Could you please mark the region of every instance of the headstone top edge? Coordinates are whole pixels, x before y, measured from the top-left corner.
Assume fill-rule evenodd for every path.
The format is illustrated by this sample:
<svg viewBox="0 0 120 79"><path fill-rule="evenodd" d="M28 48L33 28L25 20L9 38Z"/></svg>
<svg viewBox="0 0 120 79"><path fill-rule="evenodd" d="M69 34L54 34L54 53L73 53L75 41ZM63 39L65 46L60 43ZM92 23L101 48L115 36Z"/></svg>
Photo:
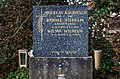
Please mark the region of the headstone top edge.
<svg viewBox="0 0 120 79"><path fill-rule="evenodd" d="M92 56L88 56L84 57L32 57L35 58L74 58L72 59L77 58L92 58Z"/></svg>
<svg viewBox="0 0 120 79"><path fill-rule="evenodd" d="M34 6L33 7L33 8L40 7L67 7L65 6L72 7L89 7L86 5L36 5Z"/></svg>

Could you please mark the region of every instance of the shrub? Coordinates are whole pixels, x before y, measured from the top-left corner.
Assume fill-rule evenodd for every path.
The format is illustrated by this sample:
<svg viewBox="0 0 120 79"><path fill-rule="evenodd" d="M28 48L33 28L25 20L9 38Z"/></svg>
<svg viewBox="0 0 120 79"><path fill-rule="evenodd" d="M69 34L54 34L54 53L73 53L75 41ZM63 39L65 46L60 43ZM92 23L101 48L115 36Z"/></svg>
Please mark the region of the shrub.
<svg viewBox="0 0 120 79"><path fill-rule="evenodd" d="M23 68L18 71L11 71L8 75L6 79L28 79L29 75L28 77L28 70L24 68Z"/></svg>

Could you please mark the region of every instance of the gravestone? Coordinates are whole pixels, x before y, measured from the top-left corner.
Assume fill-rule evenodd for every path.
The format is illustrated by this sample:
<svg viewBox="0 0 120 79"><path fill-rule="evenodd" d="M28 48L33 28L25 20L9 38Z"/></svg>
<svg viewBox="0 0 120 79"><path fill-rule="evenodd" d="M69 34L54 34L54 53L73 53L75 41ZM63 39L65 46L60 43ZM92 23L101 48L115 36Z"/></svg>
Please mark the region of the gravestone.
<svg viewBox="0 0 120 79"><path fill-rule="evenodd" d="M88 10L87 6L73 6L66 5L62 6L34 6L33 9L33 48L35 57L31 58L30 59L30 68L29 66L30 71L29 75L30 79L92 79L92 57L88 57Z"/></svg>
<svg viewBox="0 0 120 79"><path fill-rule="evenodd" d="M87 6L68 6L64 5L66 6L34 6L33 9L33 43L34 55L37 57L81 57L88 56L88 15Z"/></svg>

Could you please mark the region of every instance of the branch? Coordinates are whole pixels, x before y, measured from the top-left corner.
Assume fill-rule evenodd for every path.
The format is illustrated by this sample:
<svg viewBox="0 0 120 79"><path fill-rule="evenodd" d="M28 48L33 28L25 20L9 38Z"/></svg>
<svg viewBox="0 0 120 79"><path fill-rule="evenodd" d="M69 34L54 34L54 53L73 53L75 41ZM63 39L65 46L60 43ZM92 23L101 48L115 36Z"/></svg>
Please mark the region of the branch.
<svg viewBox="0 0 120 79"><path fill-rule="evenodd" d="M14 37L19 31L25 22L27 22L31 15L32 15L32 11L29 15L23 22L20 26L20 27L17 28L19 29L15 29L16 31L13 35L8 37L5 39L3 39L3 41L7 41L9 39ZM42 1L43 0L41 0L40 0L38 4L39 6Z"/></svg>
<svg viewBox="0 0 120 79"><path fill-rule="evenodd" d="M20 29L23 25L24 23L28 21L28 20L32 14L32 11L29 15L23 22L20 26L20 28L19 26L15 33L11 36L10 35L7 39L3 40L6 41L11 38L12 38L18 33Z"/></svg>

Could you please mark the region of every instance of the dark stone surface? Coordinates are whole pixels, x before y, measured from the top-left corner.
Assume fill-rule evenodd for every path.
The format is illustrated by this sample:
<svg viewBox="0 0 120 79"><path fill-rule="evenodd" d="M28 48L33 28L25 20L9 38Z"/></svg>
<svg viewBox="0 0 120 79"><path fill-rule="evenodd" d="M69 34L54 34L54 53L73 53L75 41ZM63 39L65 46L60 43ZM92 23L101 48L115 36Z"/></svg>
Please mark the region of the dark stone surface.
<svg viewBox="0 0 120 79"><path fill-rule="evenodd" d="M44 57L37 57L33 58L30 58L29 73L29 79L93 79L92 72L93 72L92 69L93 68L92 65L92 61L93 61L91 57L68 57L70 58L66 57L68 58L62 57L63 58L56 57L52 58ZM63 78L58 77L59 74L64 74Z"/></svg>
<svg viewBox="0 0 120 79"><path fill-rule="evenodd" d="M35 57L83 57L88 56L88 11L87 6L72 6L64 5L66 6L61 5L63 6L34 6L33 9L33 44L33 48Z"/></svg>

